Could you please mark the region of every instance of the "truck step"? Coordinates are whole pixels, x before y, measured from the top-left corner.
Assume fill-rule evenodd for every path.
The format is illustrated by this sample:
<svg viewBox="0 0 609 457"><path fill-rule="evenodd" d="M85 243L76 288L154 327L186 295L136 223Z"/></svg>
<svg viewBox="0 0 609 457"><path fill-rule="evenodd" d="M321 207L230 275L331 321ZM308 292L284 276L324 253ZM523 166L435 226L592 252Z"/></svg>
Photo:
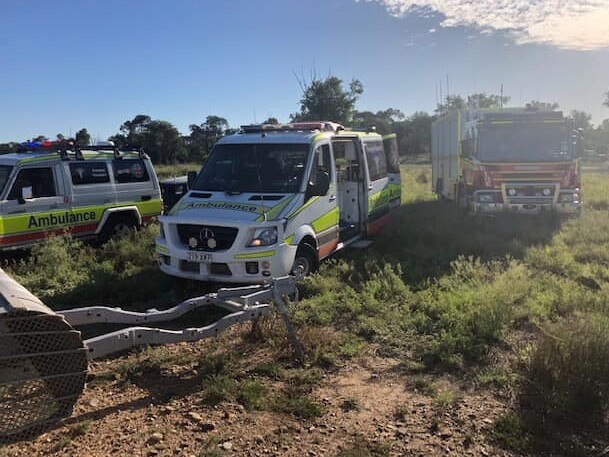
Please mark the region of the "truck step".
<svg viewBox="0 0 609 457"><path fill-rule="evenodd" d="M365 249L369 247L373 242L373 240L367 239L361 239L351 244L351 247L357 249Z"/></svg>

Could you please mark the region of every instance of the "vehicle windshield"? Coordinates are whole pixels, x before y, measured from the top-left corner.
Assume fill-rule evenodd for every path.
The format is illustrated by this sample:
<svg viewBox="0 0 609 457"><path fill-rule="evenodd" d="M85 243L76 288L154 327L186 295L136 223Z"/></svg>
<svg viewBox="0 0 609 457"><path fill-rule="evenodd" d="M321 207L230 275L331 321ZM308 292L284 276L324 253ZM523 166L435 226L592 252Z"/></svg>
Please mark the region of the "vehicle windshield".
<svg viewBox="0 0 609 457"><path fill-rule="evenodd" d="M4 190L13 167L12 166L4 165L0 165L0 192L1 194Z"/></svg>
<svg viewBox="0 0 609 457"><path fill-rule="evenodd" d="M207 191L223 191L229 193L295 193L299 191L303 176L309 149L309 144L222 144L215 147L213 152L203 168L192 190Z"/></svg>
<svg viewBox="0 0 609 457"><path fill-rule="evenodd" d="M515 123L511 124L483 125L479 127L478 148L478 159L485 161L557 161L572 160L575 152L566 124L538 123L523 124Z"/></svg>

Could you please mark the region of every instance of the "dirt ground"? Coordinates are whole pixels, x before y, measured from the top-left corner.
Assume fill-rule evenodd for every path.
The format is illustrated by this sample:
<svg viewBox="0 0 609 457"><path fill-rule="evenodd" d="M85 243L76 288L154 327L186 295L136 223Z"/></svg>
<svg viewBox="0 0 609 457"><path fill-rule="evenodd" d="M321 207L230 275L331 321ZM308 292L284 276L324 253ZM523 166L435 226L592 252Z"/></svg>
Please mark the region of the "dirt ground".
<svg viewBox="0 0 609 457"><path fill-rule="evenodd" d="M491 392L467 387L465 383L445 378L435 380L440 392L433 396L427 394L399 369L399 361L367 353L324 372L310 394L322 407L323 415L307 420L290 414L259 410L248 410L236 401L225 401L212 407L205 402L201 381L192 365L188 363L169 366L160 373L145 374L136 382L117 382L106 377L121 364L138 362L138 353L91 364L91 381L76 406L71 418L30 442L21 442L0 449L0 456L159 456L207 457L228 455L243 456L453 456L503 456L515 455L493 445L489 432L495 419L506 412L507 405ZM195 360L209 351L209 342L171 346L169 352L189 354L187 360ZM253 362L269 356L266 348L247 352L242 359ZM235 344L244 328L231 331L221 337L220 343ZM253 376L242 366L239 376ZM281 381L272 381L275 388L281 388Z"/></svg>

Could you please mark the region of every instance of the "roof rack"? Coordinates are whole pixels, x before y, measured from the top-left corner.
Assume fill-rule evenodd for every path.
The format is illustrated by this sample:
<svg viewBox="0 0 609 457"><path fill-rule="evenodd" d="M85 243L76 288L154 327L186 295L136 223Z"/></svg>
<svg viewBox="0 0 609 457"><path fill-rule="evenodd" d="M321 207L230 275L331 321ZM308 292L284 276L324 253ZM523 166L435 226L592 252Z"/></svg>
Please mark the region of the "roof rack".
<svg viewBox="0 0 609 457"><path fill-rule="evenodd" d="M128 148L120 149L113 145L101 145L81 146L71 141L54 142L46 141L42 143L34 142L29 142L21 143L17 151L18 153L31 152L39 152L58 153L62 160L73 160L69 153L73 153L76 160L86 160L82 151L102 151L113 152L115 159L121 159L126 152L137 152L141 159L149 159L143 148Z"/></svg>
<svg viewBox="0 0 609 457"><path fill-rule="evenodd" d="M314 121L310 122L299 122L284 124L262 124L242 125L241 129L243 133L265 133L269 132L310 131L333 132L337 132L345 128L341 125L336 123L325 121Z"/></svg>

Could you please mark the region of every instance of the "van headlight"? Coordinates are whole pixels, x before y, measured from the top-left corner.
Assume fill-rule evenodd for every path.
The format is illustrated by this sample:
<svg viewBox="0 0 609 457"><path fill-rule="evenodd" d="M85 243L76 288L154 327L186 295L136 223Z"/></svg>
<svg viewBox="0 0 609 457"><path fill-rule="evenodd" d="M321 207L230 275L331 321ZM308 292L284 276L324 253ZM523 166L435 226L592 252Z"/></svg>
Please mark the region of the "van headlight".
<svg viewBox="0 0 609 457"><path fill-rule="evenodd" d="M269 246L277 243L278 237L278 232L277 227L266 227L264 228L255 229L251 241L249 242L248 247L252 247Z"/></svg>
<svg viewBox="0 0 609 457"><path fill-rule="evenodd" d="M493 203L494 201L494 196L490 194L479 194L477 197L479 202L482 203Z"/></svg>

